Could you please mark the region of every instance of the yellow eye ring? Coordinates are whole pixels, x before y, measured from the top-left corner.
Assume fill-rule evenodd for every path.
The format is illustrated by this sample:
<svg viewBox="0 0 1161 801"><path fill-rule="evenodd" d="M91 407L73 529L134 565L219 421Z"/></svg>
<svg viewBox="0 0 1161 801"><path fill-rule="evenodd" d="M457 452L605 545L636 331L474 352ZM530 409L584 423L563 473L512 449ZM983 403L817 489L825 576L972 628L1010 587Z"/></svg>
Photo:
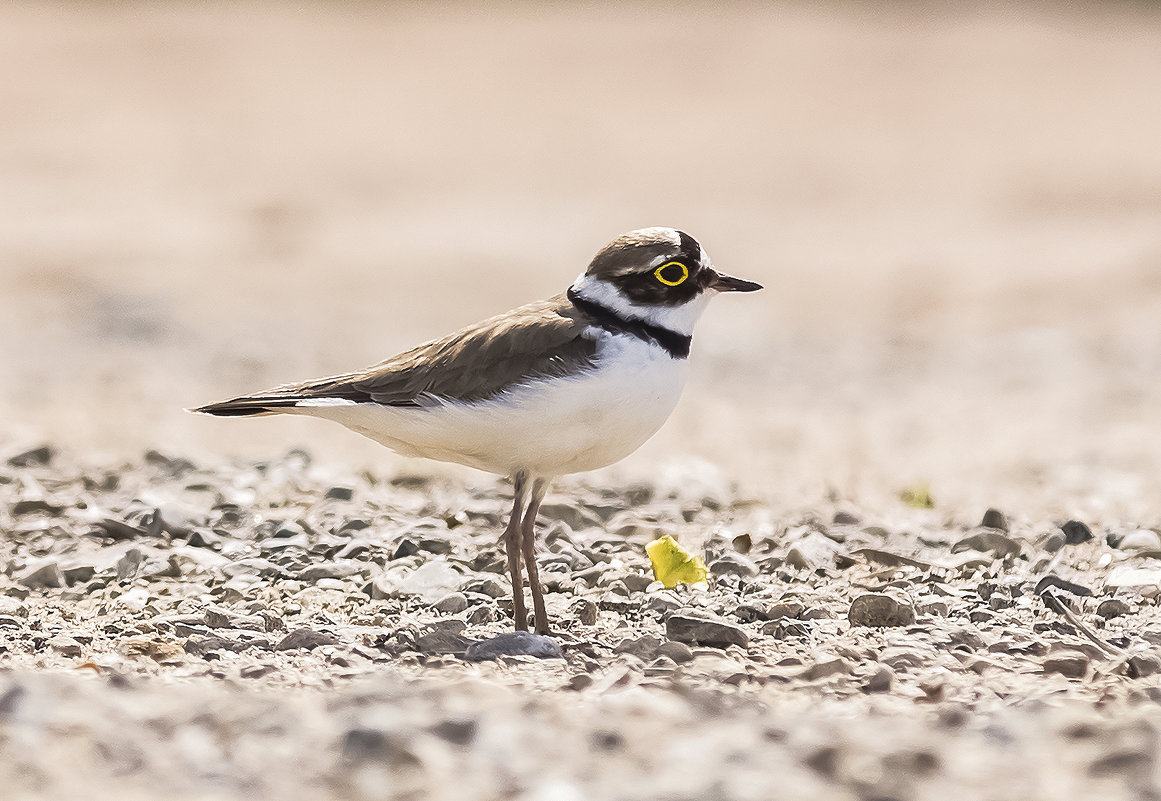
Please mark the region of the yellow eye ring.
<svg viewBox="0 0 1161 801"><path fill-rule="evenodd" d="M677 286L685 282L689 276L689 270L686 265L678 261L671 261L659 267L655 270L654 274L658 281L668 286ZM672 266L676 266L680 268L682 272L681 276L676 280L670 280L663 276L663 271Z"/></svg>

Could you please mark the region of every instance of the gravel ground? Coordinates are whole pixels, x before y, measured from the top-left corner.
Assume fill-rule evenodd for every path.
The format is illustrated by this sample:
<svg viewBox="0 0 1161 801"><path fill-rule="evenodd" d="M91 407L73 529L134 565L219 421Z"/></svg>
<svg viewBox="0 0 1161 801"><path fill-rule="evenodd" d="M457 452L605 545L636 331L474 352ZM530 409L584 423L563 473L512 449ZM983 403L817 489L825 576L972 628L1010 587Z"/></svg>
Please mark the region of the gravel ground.
<svg viewBox="0 0 1161 801"><path fill-rule="evenodd" d="M718 799L1157 798L1161 690L1160 537L1152 530L1103 521L1015 521L992 509L980 522L921 507L922 493L878 512L838 500L806 510L778 509L738 495L702 467L690 466L675 492L642 484L613 489L569 481L546 504L540 565L563 659L511 656L477 663L464 658L467 645L511 628L510 601L497 540L509 488L499 483L472 487L421 475L346 475L313 466L301 450L267 463L202 465L154 452L124 464L88 464L47 447L12 456L0 469L1 590L0 775L9 798L197 798ZM666 590L652 580L643 545L664 533L705 554L713 578L709 587Z"/></svg>
<svg viewBox="0 0 1161 801"><path fill-rule="evenodd" d="M625 4L447 3L44 3L0 4L0 799L482 799L714 801L718 799L1143 799L1156 798L1161 497L1161 227L1161 5L1153 3L843 4L784 2ZM766 292L713 304L699 327L688 390L671 422L625 464L559 485L548 503L541 565L564 658L467 661L468 645L511 628L497 536L510 489L486 477L398 460L370 441L311 420L207 421L181 409L278 383L349 370L564 287L609 236L651 223L682 226L704 243L724 271L765 283ZM651 584L643 545L669 533L711 564L710 588L665 590ZM302 442L312 451L255 464ZM928 481L936 507L916 508Z"/></svg>

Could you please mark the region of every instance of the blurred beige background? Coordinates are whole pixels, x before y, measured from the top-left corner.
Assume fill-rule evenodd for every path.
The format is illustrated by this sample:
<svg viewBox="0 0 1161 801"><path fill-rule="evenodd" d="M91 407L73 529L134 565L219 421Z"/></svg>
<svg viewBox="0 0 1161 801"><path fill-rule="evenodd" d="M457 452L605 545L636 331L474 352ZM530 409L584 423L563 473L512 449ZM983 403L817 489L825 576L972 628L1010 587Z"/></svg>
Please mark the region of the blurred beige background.
<svg viewBox="0 0 1161 801"><path fill-rule="evenodd" d="M463 324L563 289L605 241L628 228L677 225L700 239L723 270L767 284L763 294L719 298L697 331L692 384L669 427L610 476L654 474L671 460L707 459L759 497L804 507L828 492L885 505L899 487L926 479L940 504L966 519L995 503L1013 513L1114 514L1150 522L1161 515L1161 4L692 4L59 3L2 2L0 15L0 452L44 441L118 457L150 447L197 456L265 457L305 444L323 461L398 469L400 460L334 425L287 419L227 422L185 415L181 408L287 381L357 368Z"/></svg>

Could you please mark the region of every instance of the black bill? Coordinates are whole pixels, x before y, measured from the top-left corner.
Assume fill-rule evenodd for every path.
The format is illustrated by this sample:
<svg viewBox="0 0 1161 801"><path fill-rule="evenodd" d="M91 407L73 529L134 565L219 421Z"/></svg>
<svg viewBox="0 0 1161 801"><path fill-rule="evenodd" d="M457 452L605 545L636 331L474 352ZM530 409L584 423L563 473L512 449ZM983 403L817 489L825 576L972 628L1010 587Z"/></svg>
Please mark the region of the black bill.
<svg viewBox="0 0 1161 801"><path fill-rule="evenodd" d="M708 287L723 292L735 291L740 292L750 292L762 289L762 285L751 281L721 274L716 272Z"/></svg>

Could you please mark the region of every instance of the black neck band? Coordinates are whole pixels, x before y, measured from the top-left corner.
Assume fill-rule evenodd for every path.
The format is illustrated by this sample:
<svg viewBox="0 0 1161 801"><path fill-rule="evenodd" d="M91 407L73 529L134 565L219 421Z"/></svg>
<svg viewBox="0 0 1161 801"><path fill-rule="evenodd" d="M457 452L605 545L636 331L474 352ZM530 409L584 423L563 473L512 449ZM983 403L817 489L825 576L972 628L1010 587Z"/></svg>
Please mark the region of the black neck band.
<svg viewBox="0 0 1161 801"><path fill-rule="evenodd" d="M594 324L611 332L629 334L647 342L656 344L663 348L672 358L685 359L689 354L692 338L663 327L650 324L640 320L624 318L611 309L581 297L575 289L570 287L567 292L567 297L574 306L593 319Z"/></svg>

